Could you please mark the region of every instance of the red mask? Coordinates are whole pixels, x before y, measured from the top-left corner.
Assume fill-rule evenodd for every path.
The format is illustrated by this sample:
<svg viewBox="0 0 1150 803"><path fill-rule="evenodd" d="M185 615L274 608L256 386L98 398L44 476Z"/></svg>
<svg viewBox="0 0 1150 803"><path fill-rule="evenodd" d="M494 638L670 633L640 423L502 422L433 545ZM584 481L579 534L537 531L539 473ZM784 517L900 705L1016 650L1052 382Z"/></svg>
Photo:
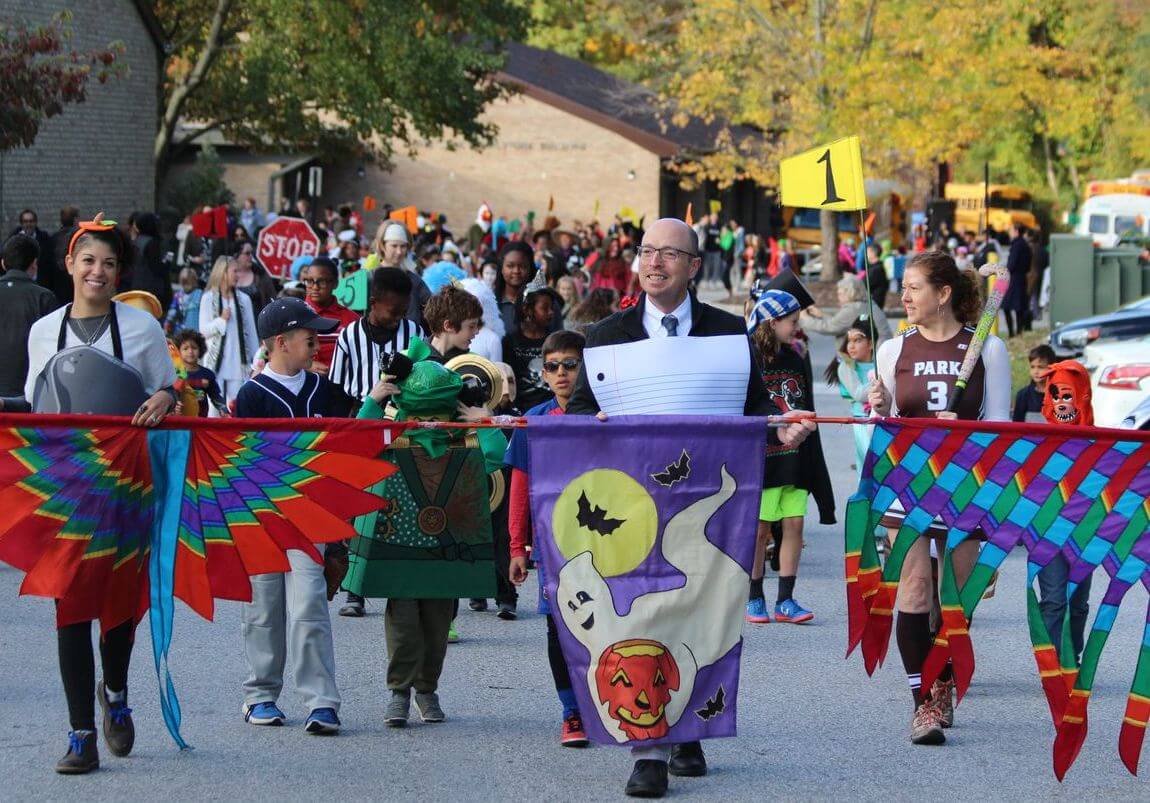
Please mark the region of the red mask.
<svg viewBox="0 0 1150 803"><path fill-rule="evenodd" d="M1052 364L1043 376L1047 381L1047 388L1043 400L1042 414L1048 423L1093 426L1093 417L1089 374L1081 364L1073 360Z"/></svg>
<svg viewBox="0 0 1150 803"><path fill-rule="evenodd" d="M680 682L679 670L673 657L665 646L653 640L635 639L618 642L608 647L600 657L596 671L596 682L599 701L609 705L609 715L618 722L622 730L633 740L662 738L670 730L664 711L670 700L670 692L678 690Z"/></svg>

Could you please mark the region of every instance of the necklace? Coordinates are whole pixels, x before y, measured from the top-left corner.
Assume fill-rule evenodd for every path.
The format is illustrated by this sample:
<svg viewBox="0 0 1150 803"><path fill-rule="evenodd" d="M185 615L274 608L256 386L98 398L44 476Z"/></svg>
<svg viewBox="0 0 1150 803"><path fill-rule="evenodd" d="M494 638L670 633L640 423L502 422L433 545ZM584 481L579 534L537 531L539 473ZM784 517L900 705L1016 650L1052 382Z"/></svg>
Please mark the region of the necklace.
<svg viewBox="0 0 1150 803"><path fill-rule="evenodd" d="M97 320L94 325L89 330L89 321L93 319L70 318L69 322L73 330L77 336L85 345L90 346L100 338L104 331L108 323L110 317L110 313L106 313Z"/></svg>

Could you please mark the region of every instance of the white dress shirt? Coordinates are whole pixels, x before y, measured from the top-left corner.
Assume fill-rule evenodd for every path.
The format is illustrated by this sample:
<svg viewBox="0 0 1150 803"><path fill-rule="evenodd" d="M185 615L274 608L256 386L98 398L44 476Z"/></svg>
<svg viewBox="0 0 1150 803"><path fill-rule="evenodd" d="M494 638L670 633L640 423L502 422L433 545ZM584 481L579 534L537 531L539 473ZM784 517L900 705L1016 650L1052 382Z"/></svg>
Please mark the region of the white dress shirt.
<svg viewBox="0 0 1150 803"><path fill-rule="evenodd" d="M668 333L661 323L666 313L661 311L647 298L644 303L643 326L649 337L654 338L669 337ZM689 293L682 303L671 314L678 320L676 336L689 336L692 322L691 313L691 298Z"/></svg>

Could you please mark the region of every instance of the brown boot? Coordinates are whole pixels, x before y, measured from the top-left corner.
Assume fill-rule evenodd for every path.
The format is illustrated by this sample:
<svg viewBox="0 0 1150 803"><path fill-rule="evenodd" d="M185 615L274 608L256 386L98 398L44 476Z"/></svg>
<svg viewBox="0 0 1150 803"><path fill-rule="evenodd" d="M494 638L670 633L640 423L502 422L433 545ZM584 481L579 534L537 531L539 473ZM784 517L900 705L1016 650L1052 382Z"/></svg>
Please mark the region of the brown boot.
<svg viewBox="0 0 1150 803"><path fill-rule="evenodd" d="M86 731L81 734L74 731L69 734L70 742L68 751L64 757L59 760L55 768L57 773L61 774L76 775L89 773L99 767L99 760L96 742L96 733L92 731Z"/></svg>
<svg viewBox="0 0 1150 803"><path fill-rule="evenodd" d="M936 680L932 686L930 694L930 702L937 711L941 727L945 729L952 727L954 718L954 694L955 684L953 680L946 681Z"/></svg>
<svg viewBox="0 0 1150 803"><path fill-rule="evenodd" d="M915 745L941 745L945 743L945 735L940 723L937 709L928 701L919 706L916 710L912 719L910 739Z"/></svg>
<svg viewBox="0 0 1150 803"><path fill-rule="evenodd" d="M127 705L127 699L126 692L123 700L117 703L109 702L104 682L98 683L97 696L103 711L103 731L105 742L112 753L118 757L125 757L129 755L134 744L134 724L131 717L131 710Z"/></svg>

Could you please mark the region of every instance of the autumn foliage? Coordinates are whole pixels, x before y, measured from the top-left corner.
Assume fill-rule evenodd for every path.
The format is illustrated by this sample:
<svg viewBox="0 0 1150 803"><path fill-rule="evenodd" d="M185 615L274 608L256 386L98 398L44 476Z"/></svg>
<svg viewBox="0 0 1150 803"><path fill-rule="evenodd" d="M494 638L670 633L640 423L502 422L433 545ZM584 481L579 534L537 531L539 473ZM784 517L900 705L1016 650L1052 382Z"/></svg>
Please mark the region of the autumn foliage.
<svg viewBox="0 0 1150 803"><path fill-rule="evenodd" d="M66 12L56 16L46 25L31 28L25 23L0 21L0 120L0 151L29 146L34 142L43 121L62 113L66 105L85 102L89 81L93 79L102 84L121 75L125 68L120 60L124 46L115 42L100 50L78 51L70 47L70 16Z"/></svg>

